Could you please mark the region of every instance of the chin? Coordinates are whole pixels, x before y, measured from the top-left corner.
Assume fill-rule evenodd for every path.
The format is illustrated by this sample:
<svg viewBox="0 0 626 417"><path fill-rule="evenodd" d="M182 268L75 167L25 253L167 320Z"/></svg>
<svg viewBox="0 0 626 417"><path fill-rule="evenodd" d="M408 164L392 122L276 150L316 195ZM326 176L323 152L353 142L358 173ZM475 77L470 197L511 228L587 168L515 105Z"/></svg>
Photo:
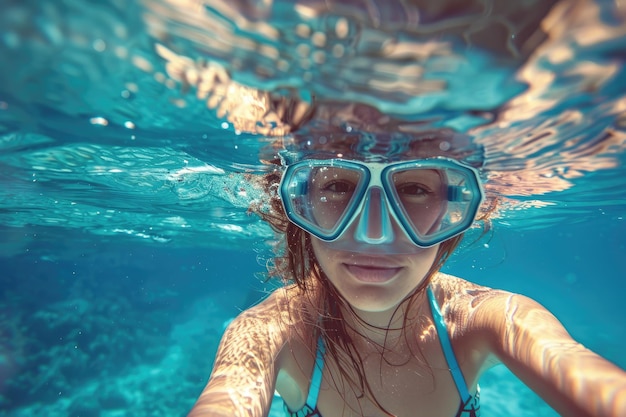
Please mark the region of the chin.
<svg viewBox="0 0 626 417"><path fill-rule="evenodd" d="M393 313L402 302L413 293L415 287L408 290L403 290L396 288L383 288L375 286L365 286L358 288L337 288L340 293L343 297L350 305L354 309L358 312L369 313Z"/></svg>

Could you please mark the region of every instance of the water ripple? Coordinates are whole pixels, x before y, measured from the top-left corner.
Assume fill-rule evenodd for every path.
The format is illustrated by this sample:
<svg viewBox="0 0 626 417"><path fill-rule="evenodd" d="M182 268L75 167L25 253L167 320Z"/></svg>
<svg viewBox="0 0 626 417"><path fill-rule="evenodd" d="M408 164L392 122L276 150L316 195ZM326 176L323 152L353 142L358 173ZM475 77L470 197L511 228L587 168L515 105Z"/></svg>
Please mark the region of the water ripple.
<svg viewBox="0 0 626 417"><path fill-rule="evenodd" d="M445 1L416 6L419 2L390 1L220 2L193 0L146 0L129 4L111 1L94 4L74 0L56 3L31 0L7 3L0 20L0 181L0 224L12 227L34 226L82 230L105 236L120 236L165 244L196 244L217 245L271 238L270 230L246 210L262 196L251 178L268 170L264 162L277 146L276 136L314 134L317 139L331 137L352 122L358 109L369 108L378 119L364 124L362 129L381 128L379 135L410 135L425 131L455 132L482 150L482 173L489 199L498 202L497 218L502 227L530 228L606 215L622 225L626 204L623 179L626 174L626 70L626 11L620 2L598 1L463 2ZM334 129L325 136L318 126Z"/></svg>

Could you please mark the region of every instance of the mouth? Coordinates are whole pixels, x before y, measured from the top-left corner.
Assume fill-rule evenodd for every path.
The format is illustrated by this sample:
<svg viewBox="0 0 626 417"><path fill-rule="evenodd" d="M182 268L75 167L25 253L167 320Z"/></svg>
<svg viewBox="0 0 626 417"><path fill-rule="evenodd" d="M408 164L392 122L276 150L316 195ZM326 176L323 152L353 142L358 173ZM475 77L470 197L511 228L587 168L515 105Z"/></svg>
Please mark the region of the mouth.
<svg viewBox="0 0 626 417"><path fill-rule="evenodd" d="M362 265L344 264L349 273L359 281L371 283L385 283L390 281L399 273L402 268L400 267L391 267L369 266Z"/></svg>

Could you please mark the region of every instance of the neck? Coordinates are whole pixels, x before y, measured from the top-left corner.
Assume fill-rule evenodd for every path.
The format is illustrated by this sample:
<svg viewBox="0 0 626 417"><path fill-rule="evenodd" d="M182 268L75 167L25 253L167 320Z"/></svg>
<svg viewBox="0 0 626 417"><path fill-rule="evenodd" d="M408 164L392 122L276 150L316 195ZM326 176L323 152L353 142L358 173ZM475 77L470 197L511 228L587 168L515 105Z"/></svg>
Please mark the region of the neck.
<svg viewBox="0 0 626 417"><path fill-rule="evenodd" d="M391 309L384 311L365 311L353 309L352 310L342 309L343 316L350 330L348 330L352 337L355 343L365 342L387 347L397 343L407 331L411 331L419 321L418 319L425 304L426 298L426 289L424 288L418 293L411 294L411 298L416 298L411 302L406 299Z"/></svg>

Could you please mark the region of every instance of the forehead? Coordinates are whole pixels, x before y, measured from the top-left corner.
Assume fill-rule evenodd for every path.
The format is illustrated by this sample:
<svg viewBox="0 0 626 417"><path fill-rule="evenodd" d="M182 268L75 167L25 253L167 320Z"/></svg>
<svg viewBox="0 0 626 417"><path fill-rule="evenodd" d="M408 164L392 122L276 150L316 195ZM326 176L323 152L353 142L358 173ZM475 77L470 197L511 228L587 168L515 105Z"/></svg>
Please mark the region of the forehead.
<svg viewBox="0 0 626 417"><path fill-rule="evenodd" d="M301 133L291 138L285 146L285 148L300 155L300 159L326 159L337 158L369 162L392 162L406 160L445 157L458 160L462 160L479 152L465 136L448 131L423 132L418 135L399 132L389 133L353 132L315 132L311 131Z"/></svg>
<svg viewBox="0 0 626 417"><path fill-rule="evenodd" d="M426 159L440 156L458 160L465 160L468 156L479 154L482 160L481 148L473 143L470 136L456 131L449 127L438 126L429 119L409 119L383 113L371 105L360 103L323 102L317 104L312 117L289 136L285 148L296 153L300 153L303 157L315 153L333 158L341 157L345 159L391 161L410 159Z"/></svg>

